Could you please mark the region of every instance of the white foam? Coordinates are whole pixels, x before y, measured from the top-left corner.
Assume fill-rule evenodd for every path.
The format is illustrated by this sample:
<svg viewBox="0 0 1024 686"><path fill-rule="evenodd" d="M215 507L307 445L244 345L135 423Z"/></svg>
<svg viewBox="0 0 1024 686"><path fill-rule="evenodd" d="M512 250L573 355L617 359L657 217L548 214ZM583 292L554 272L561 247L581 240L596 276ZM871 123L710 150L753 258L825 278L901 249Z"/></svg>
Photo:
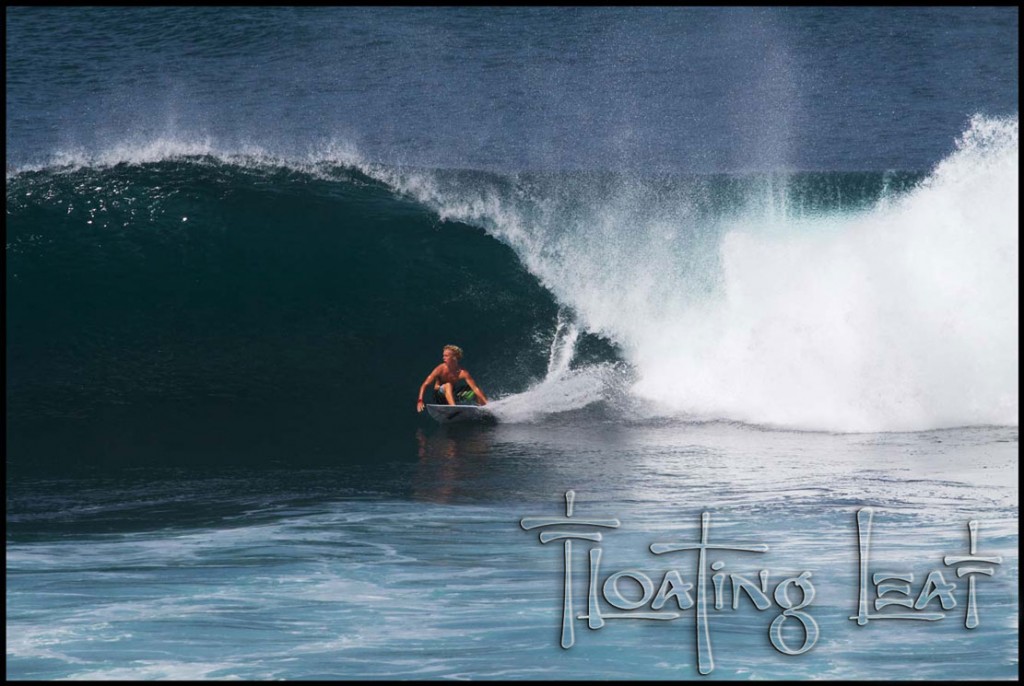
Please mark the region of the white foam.
<svg viewBox="0 0 1024 686"><path fill-rule="evenodd" d="M975 117L951 156L941 162L917 189L857 213L796 217L778 208L778 189L767 188L767 203L752 202L735 216L714 218L728 224L715 251L681 258L683 243L701 234L706 217L694 210L695 198L680 197L651 204L635 180L600 195L583 187L577 209L533 197L517 198L494 187L458 188L431 174L369 169L370 173L436 209L442 217L478 224L509 245L561 302L574 308L582 325L619 343L639 375L633 392L662 406L663 412L799 428L844 431L920 430L953 426L1018 424L1018 120Z"/></svg>
<svg viewBox="0 0 1024 686"><path fill-rule="evenodd" d="M338 166L356 169L431 207L441 218L476 224L513 248L526 268L575 314L575 321L561 323L604 335L618 344L636 371L635 396L655 403L651 411L695 418L721 418L796 428L847 431L922 430L960 425L1018 425L1019 180L1018 119L974 117L952 153L915 190L855 213L794 217L778 200L786 195L770 182L763 195L728 216L710 216L700 209L705 187L667 195L637 179L547 188L512 177L507 188L494 182L371 163L344 141L319 141L302 155L282 155L254 145L225 149L206 138L132 141L97 154L66 150L47 164L100 166L157 161L184 156L206 156L241 165L278 165L319 174ZM606 368L571 372L571 348L551 352L548 380L494 408L521 418L533 416L519 405L528 399L557 410L578 408L603 396Z"/></svg>
<svg viewBox="0 0 1024 686"><path fill-rule="evenodd" d="M820 218L820 232L761 232L756 218L747 218L726 235L721 245L725 297L681 316L632 333L640 377L635 391L678 410L777 425L849 431L913 430L953 426L1018 423L1018 154L1016 121L975 119L952 156L942 162L919 188L903 197L856 215Z"/></svg>
<svg viewBox="0 0 1024 686"><path fill-rule="evenodd" d="M548 415L580 409L605 398L609 389L614 387L614 379L617 375L616 367L611 364L589 366L548 377L521 393L490 402L486 407L503 423L524 423L533 421Z"/></svg>

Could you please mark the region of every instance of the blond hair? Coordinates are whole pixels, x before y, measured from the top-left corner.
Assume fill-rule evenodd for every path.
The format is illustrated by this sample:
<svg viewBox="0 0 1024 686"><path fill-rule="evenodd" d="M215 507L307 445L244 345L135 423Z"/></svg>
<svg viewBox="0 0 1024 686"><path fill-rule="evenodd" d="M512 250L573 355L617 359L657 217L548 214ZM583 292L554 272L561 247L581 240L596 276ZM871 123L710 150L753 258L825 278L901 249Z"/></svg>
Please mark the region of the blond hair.
<svg viewBox="0 0 1024 686"><path fill-rule="evenodd" d="M462 349L458 346L449 344L444 346L443 350L450 351L455 355L456 359L461 360L463 353Z"/></svg>

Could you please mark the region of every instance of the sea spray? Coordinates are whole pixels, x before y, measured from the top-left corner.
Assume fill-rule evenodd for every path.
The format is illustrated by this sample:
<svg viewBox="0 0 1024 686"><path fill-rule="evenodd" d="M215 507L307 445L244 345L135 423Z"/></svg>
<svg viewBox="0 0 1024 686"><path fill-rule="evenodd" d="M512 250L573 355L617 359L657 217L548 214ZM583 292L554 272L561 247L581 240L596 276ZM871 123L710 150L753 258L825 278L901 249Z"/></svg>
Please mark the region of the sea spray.
<svg viewBox="0 0 1024 686"><path fill-rule="evenodd" d="M574 355L580 332L578 327L562 307L558 312L556 328L551 345L548 364L547 377L552 378L560 377L568 371Z"/></svg>
<svg viewBox="0 0 1024 686"><path fill-rule="evenodd" d="M533 194L538 184L515 178L512 191L496 183L457 184L442 175L390 171L380 177L450 218L480 225L515 249L524 263L561 302L574 308L582 325L617 342L639 374L634 394L655 401L651 413L727 419L805 429L845 431L919 430L961 425L1018 424L1017 316L1018 120L975 117L951 154L914 188L894 192L892 173L875 175L879 188L871 202L842 196L842 182L832 204L805 206L791 177L781 200L775 176L766 183L740 179L691 179L670 187L635 178L575 178Z"/></svg>
<svg viewBox="0 0 1024 686"><path fill-rule="evenodd" d="M635 338L640 379L635 392L685 412L793 427L847 431L912 430L975 424L1014 424L1018 423L1017 292L1018 155L1016 122L975 119L954 153L916 189L901 198L862 212L819 217L806 228L795 222L789 234L765 230L756 217L744 217L722 239L723 292L697 314L692 309L685 319L660 322L661 332L645 331Z"/></svg>
<svg viewBox="0 0 1024 686"><path fill-rule="evenodd" d="M161 159L245 169L261 186L266 173L296 171L341 188L368 183L381 184L431 209L442 222L468 222L512 248L520 261L574 318L561 324L609 339L632 368L636 384L613 393L648 400L644 416L680 416L691 419L725 419L795 428L846 431L908 430L1018 422L1017 346L1018 322L1018 120L975 117L952 153L928 174L889 172L684 176L584 172L507 174L388 166L363 159L354 148L338 141L319 142L302 155L285 156L253 144L228 150L207 139L165 139L128 143L103 152L64 151L46 169L158 164ZM577 370L570 346L558 351L545 346L550 381ZM596 385L592 400L606 397L613 391Z"/></svg>

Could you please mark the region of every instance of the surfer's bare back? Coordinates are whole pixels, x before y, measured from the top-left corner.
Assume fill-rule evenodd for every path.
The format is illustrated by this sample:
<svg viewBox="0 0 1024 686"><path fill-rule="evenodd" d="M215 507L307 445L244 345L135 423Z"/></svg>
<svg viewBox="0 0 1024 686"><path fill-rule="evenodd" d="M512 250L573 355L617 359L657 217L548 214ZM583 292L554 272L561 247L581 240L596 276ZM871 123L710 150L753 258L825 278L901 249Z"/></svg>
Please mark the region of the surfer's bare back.
<svg viewBox="0 0 1024 686"><path fill-rule="evenodd" d="M422 412L424 408L424 393L428 386L433 382L434 404L442 404L455 405L457 401L473 401L480 405L487 405L486 395L479 388L468 371L460 366L460 361L463 353L460 347L453 345L446 345L443 349L443 362L434 369L427 377L421 386L417 403L417 412Z"/></svg>

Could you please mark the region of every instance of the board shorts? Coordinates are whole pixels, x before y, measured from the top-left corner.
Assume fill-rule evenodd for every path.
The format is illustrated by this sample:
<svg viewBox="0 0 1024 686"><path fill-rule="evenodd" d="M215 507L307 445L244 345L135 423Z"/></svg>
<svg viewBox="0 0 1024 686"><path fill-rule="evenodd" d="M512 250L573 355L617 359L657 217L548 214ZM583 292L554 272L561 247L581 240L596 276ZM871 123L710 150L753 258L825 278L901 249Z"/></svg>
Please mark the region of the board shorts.
<svg viewBox="0 0 1024 686"><path fill-rule="evenodd" d="M455 384L453 390L454 398L457 404L475 404L475 394L464 380L461 380ZM444 393L440 388L434 389L434 404L439 404L446 405L448 402Z"/></svg>

